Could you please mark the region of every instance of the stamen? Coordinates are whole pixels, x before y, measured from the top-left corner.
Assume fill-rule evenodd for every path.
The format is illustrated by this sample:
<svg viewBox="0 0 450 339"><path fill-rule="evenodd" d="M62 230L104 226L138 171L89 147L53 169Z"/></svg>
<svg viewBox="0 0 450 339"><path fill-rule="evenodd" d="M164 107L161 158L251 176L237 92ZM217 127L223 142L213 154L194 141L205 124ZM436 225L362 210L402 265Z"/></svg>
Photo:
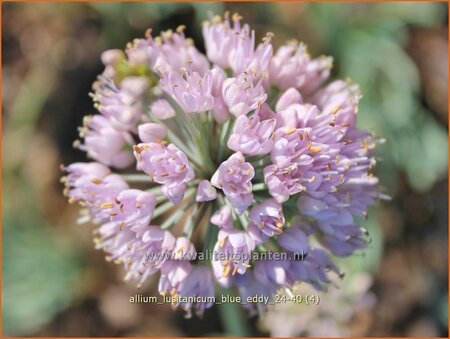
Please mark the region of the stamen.
<svg viewBox="0 0 450 339"><path fill-rule="evenodd" d="M102 209L108 209L113 207L114 205L114 203L112 202L105 202L101 204L100 207Z"/></svg>
<svg viewBox="0 0 450 339"><path fill-rule="evenodd" d="M102 180L98 178L93 178L91 181L92 183L97 185L102 183Z"/></svg>
<svg viewBox="0 0 450 339"><path fill-rule="evenodd" d="M226 265L225 267L224 265L224 269L222 275L223 277L227 277L229 274L231 267L230 269L230 265Z"/></svg>
<svg viewBox="0 0 450 339"><path fill-rule="evenodd" d="M285 133L286 135L290 135L296 131L296 128L289 128Z"/></svg>
<svg viewBox="0 0 450 339"><path fill-rule="evenodd" d="M237 272L238 268L235 264L233 271L232 272L232 276L234 276Z"/></svg>

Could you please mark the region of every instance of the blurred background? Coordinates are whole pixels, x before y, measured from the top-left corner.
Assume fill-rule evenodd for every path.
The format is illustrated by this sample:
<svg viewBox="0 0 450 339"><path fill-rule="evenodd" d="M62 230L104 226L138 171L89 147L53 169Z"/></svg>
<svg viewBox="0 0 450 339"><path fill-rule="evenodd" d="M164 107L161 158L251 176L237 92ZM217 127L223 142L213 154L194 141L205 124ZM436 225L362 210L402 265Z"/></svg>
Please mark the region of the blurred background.
<svg viewBox="0 0 450 339"><path fill-rule="evenodd" d="M2 3L2 159L3 163L2 222L2 307L3 336L318 336L448 336L448 128L448 11L446 3L414 3L33 3ZM242 317L242 323L228 323L217 306L206 312L203 319L184 320L182 313L172 311L169 305L130 304L127 298L137 292L134 285L125 285L122 281L123 272L115 265L105 262L103 252L93 250L92 225L77 225L78 206L69 205L62 195L59 165L85 160L85 154L71 147L84 114L94 113L89 93L91 85L102 70L99 53L108 48L124 48L127 42L142 35L149 26L156 33L183 24L187 26L186 34L194 38L198 47L202 50L201 22L208 17L208 10L220 15L225 10L238 11L262 39L267 31L275 32L274 47L292 38L306 42L312 55L327 54L335 58L333 77L349 77L360 85L364 95L359 112L359 125L386 139L377 154L382 158L377 171L392 200L378 205L370 211L367 225L373 240L365 255L342 261L342 267L348 272L339 289L330 289L318 306L280 305L268 313L264 319ZM156 293L152 284L144 293Z"/></svg>

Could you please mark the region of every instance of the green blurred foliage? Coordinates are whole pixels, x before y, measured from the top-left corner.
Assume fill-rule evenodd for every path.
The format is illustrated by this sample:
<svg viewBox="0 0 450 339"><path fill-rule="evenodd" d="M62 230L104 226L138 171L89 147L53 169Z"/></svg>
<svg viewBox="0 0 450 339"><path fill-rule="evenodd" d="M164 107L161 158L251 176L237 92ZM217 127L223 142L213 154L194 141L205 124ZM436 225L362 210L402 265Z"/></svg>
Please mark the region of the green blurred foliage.
<svg viewBox="0 0 450 339"><path fill-rule="evenodd" d="M82 287L80 283L81 263L80 258L71 244L62 237L55 237L45 223L35 217L12 215L3 215L3 287L2 310L3 336L9 336L28 335L52 320L57 313L67 307L80 292Z"/></svg>
<svg viewBox="0 0 450 339"><path fill-rule="evenodd" d="M178 11L182 13L188 8L193 8L193 20L194 26L187 29L193 30L196 35L201 35L201 22L209 18L209 13L224 13L224 3L214 2L203 3L195 2L190 3L170 2L134 3L111 3L93 2L89 4L100 14L104 28L102 38L103 43L110 48L115 45L118 48L123 48L129 41L129 32L132 27L142 31L141 36L147 28L153 27L152 22L158 27L159 24ZM169 28L175 30L177 23ZM155 34L159 34L158 30Z"/></svg>

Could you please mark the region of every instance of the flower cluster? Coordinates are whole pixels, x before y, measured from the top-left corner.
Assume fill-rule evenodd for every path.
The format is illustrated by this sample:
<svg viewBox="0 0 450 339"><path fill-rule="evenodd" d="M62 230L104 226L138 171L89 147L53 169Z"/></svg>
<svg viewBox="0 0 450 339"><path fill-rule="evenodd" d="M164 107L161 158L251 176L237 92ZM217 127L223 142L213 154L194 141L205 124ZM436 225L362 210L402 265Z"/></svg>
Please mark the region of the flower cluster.
<svg viewBox="0 0 450 339"><path fill-rule="evenodd" d="M150 29L144 39L136 39L125 51L109 50L101 56L106 69L94 85L93 99L99 114L86 117L75 145L94 161L64 166L65 195L85 208L85 215L100 226L95 231L96 247L107 252L107 259L124 266L126 273L125 280L134 280L141 286L149 275L160 273L159 293L172 296L214 296L216 285L236 288L243 298L257 294L271 297L280 289L289 292L296 283L303 282L323 291L334 277L342 274L332 260L332 256L346 257L368 245L368 232L358 225L358 218L365 218L369 207L381 197L377 178L371 173L376 161L373 154L377 141L372 135L355 127L360 95L358 86L348 81L328 81L333 59L327 57L311 58L302 43L290 42L274 52L271 43L272 33L256 45L254 33L239 15L214 17L202 27L207 56L198 51L191 40L185 37L182 27L153 38ZM201 315L211 302L175 303L190 316L193 311ZM265 260L264 254L275 251L287 255L281 260ZM211 260L202 262L196 254L208 250L214 251ZM264 305L246 304L251 314L260 311Z"/></svg>

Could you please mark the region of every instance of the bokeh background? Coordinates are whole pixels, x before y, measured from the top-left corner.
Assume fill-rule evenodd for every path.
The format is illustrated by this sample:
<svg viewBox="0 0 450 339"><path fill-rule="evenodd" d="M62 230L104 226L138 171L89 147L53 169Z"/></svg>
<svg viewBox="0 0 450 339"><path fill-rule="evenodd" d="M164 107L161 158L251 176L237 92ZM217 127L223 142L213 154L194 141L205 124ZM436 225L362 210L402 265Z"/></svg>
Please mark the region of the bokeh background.
<svg viewBox="0 0 450 339"><path fill-rule="evenodd" d="M41 3L2 3L2 182L2 298L3 336L246 336L448 336L448 128L448 18L447 3ZM364 256L356 257L341 263L348 273L339 290L331 289L318 306L284 305L271 310L264 319L240 317L239 323L227 321L226 312L215 307L206 313L203 319L186 320L167 306L128 303L128 298L136 292L134 285L124 285L119 267L105 262L103 253L93 250L92 225L76 225L78 208L68 204L62 195L59 164L85 160L85 155L71 147L84 114L95 112L88 94L97 75L101 72L100 53L108 48L122 48L133 38L142 36L149 26L156 32L183 24L187 26L187 34L195 39L197 46L202 49L201 22L208 17L208 12L221 13L226 10L240 12L261 39L267 31L275 32L274 47L292 38L304 41L313 55L327 54L335 57L334 77L349 77L361 86L364 96L359 111L359 125L385 138L387 142L379 148L378 155L384 159L378 166L378 173L393 201L381 203L370 211L367 225L373 241ZM156 293L151 283L144 293Z"/></svg>

